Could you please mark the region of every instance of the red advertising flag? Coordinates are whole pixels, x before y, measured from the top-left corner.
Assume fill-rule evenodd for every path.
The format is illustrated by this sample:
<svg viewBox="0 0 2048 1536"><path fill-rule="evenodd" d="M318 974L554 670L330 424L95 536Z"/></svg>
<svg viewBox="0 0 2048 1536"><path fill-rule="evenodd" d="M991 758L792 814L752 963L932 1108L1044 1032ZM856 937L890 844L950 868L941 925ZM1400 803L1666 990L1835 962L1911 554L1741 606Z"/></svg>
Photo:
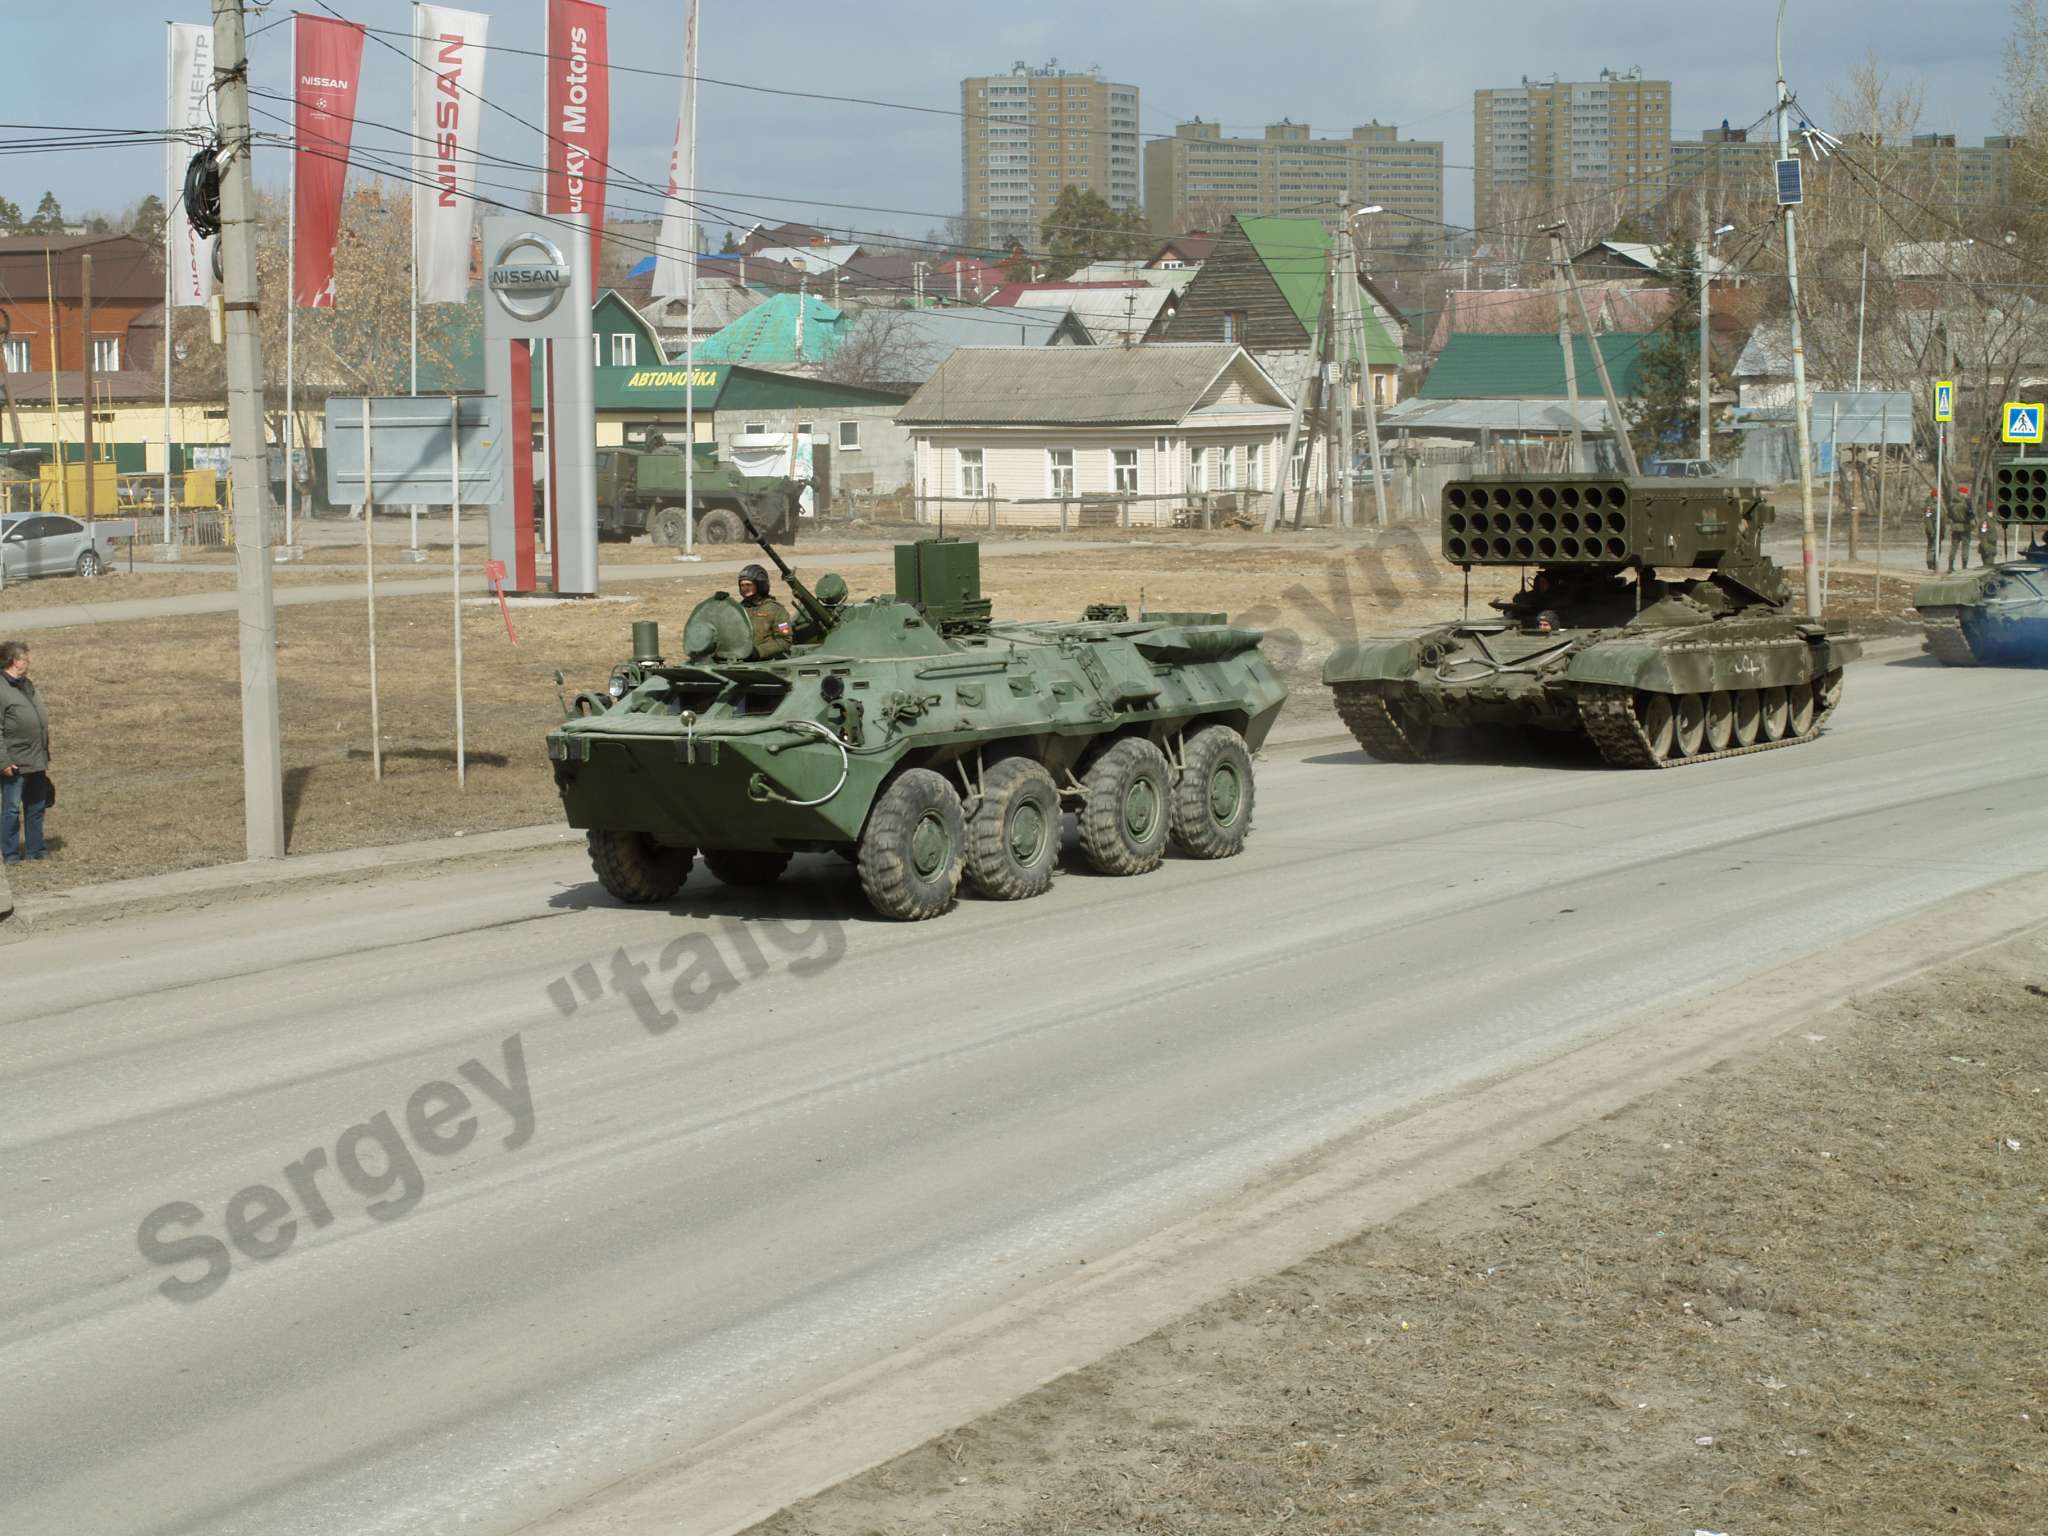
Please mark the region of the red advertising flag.
<svg viewBox="0 0 2048 1536"><path fill-rule="evenodd" d="M603 232L609 146L609 79L605 7L590 0L551 0L548 10L547 108L548 144L547 211L551 213L588 213L591 219L591 273L596 276Z"/></svg>
<svg viewBox="0 0 2048 1536"><path fill-rule="evenodd" d="M301 15L295 18L294 216L296 220L293 301L298 307L332 307L334 303L334 266L365 34L362 24Z"/></svg>

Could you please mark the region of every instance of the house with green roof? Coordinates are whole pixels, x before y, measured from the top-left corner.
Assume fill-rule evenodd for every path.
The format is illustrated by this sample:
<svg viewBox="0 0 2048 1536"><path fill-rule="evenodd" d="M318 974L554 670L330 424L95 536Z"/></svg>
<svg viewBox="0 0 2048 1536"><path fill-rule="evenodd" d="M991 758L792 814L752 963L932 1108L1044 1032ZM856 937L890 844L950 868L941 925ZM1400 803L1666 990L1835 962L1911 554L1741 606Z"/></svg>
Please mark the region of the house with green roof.
<svg viewBox="0 0 2048 1536"><path fill-rule="evenodd" d="M836 354L855 324L855 316L810 294L781 293L759 304L695 346L695 355L699 360L785 370L821 366Z"/></svg>
<svg viewBox="0 0 2048 1536"><path fill-rule="evenodd" d="M1182 295L1179 312L1169 321L1162 339L1177 342L1229 342L1244 346L1290 391L1306 370L1323 301L1332 237L1321 219L1310 217L1236 217L1219 233L1209 255ZM1376 401L1387 406L1397 400L1402 355L1398 318L1369 292L1362 326Z"/></svg>

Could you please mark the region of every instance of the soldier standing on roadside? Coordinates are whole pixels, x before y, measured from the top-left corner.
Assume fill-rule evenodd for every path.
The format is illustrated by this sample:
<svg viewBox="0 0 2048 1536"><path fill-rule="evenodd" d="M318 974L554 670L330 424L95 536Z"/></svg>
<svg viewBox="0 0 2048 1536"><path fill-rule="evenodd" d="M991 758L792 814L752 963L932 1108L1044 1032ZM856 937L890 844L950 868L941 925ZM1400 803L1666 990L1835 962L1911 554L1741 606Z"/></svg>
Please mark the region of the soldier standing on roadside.
<svg viewBox="0 0 2048 1536"><path fill-rule="evenodd" d="M1938 570L1938 493L1930 488L1924 514L1925 550L1926 568L1931 572Z"/></svg>
<svg viewBox="0 0 2048 1536"><path fill-rule="evenodd" d="M1981 566L1988 568L1997 563L2000 553L2000 540L1998 526L1988 512L1979 519L1977 547Z"/></svg>
<svg viewBox="0 0 2048 1536"><path fill-rule="evenodd" d="M1970 544L1974 531L1969 486L1957 485L1954 509L1948 523L1949 543L1947 571L1951 573L1956 572L1960 558L1962 569L1967 570Z"/></svg>

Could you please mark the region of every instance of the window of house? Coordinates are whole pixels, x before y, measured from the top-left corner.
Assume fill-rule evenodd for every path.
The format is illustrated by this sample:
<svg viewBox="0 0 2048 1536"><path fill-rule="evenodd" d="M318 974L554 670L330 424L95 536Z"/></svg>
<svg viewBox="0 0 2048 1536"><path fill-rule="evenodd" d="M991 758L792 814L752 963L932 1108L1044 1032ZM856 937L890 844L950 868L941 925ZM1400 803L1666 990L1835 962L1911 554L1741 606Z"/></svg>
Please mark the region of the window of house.
<svg viewBox="0 0 2048 1536"><path fill-rule="evenodd" d="M1255 492L1265 490L1264 473L1265 443L1254 443L1247 447L1247 472L1246 481L1247 489Z"/></svg>
<svg viewBox="0 0 2048 1536"><path fill-rule="evenodd" d="M593 344L593 366L602 366L604 362L603 345L605 334L594 332L592 340Z"/></svg>
<svg viewBox="0 0 2048 1536"><path fill-rule="evenodd" d="M114 372L120 369L120 340L115 337L101 337L93 339L93 369L99 372Z"/></svg>
<svg viewBox="0 0 2048 1536"><path fill-rule="evenodd" d="M765 423L759 422L748 422L743 425L743 433L751 435L765 434L768 429Z"/></svg>
<svg viewBox="0 0 2048 1536"><path fill-rule="evenodd" d="M1206 487L1204 468L1207 454L1205 449L1198 447L1189 447L1187 490L1191 493L1202 493Z"/></svg>
<svg viewBox="0 0 2048 1536"><path fill-rule="evenodd" d="M1168 453L1168 439L1163 436L1155 437L1155 453L1162 455Z"/></svg>
<svg viewBox="0 0 2048 1536"><path fill-rule="evenodd" d="M1226 342L1244 343L1247 333L1248 312L1243 310L1229 310L1223 314L1223 334L1221 339Z"/></svg>
<svg viewBox="0 0 2048 1536"><path fill-rule="evenodd" d="M861 448L860 423L857 419L839 421L838 427L837 447L842 451L857 451Z"/></svg>
<svg viewBox="0 0 2048 1536"><path fill-rule="evenodd" d="M637 363L637 337L630 333L614 333L611 337L611 361L614 366L632 367Z"/></svg>
<svg viewBox="0 0 2048 1536"><path fill-rule="evenodd" d="M814 426L812 422L805 421L796 423L796 432L798 436L807 438L813 434Z"/></svg>
<svg viewBox="0 0 2048 1536"><path fill-rule="evenodd" d="M29 341L25 339L9 339L4 344L4 356L6 368L11 372L22 373L28 372L31 366Z"/></svg>
<svg viewBox="0 0 2048 1536"><path fill-rule="evenodd" d="M1134 448L1112 449L1112 484L1115 491L1121 493L1137 494L1139 487L1138 450Z"/></svg>
<svg viewBox="0 0 2048 1536"><path fill-rule="evenodd" d="M1047 451L1048 477L1048 495L1063 499L1071 498L1074 494L1074 452L1070 449L1052 449Z"/></svg>
<svg viewBox="0 0 2048 1536"><path fill-rule="evenodd" d="M979 498L985 496L984 461L984 449L959 449L960 494L964 497Z"/></svg>
<svg viewBox="0 0 2048 1536"><path fill-rule="evenodd" d="M1236 451L1234 446L1222 446L1215 449L1216 461L1215 485L1219 491L1230 491L1235 489L1237 484L1236 467Z"/></svg>

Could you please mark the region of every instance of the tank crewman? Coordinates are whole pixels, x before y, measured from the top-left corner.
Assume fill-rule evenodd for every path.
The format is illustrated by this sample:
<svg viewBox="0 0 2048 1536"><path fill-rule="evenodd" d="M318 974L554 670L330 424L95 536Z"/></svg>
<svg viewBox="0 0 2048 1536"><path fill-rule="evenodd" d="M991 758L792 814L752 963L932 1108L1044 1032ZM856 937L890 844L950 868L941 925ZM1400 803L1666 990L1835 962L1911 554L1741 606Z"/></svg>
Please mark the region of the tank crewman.
<svg viewBox="0 0 2048 1536"><path fill-rule="evenodd" d="M1938 570L1938 519L1937 514L1938 492L1930 488L1924 515L1925 547L1926 568L1931 572Z"/></svg>
<svg viewBox="0 0 2048 1536"><path fill-rule="evenodd" d="M770 584L767 571L760 564L749 564L741 570L738 580L739 599L751 622L756 659L769 659L783 654L791 648L793 627L786 609L770 595Z"/></svg>
<svg viewBox="0 0 2048 1536"><path fill-rule="evenodd" d="M1947 570L1952 573L1957 570L1959 560L1963 569L1967 570L1970 544L1976 534L1968 485L1957 485L1953 510L1948 525L1948 541L1949 545Z"/></svg>

